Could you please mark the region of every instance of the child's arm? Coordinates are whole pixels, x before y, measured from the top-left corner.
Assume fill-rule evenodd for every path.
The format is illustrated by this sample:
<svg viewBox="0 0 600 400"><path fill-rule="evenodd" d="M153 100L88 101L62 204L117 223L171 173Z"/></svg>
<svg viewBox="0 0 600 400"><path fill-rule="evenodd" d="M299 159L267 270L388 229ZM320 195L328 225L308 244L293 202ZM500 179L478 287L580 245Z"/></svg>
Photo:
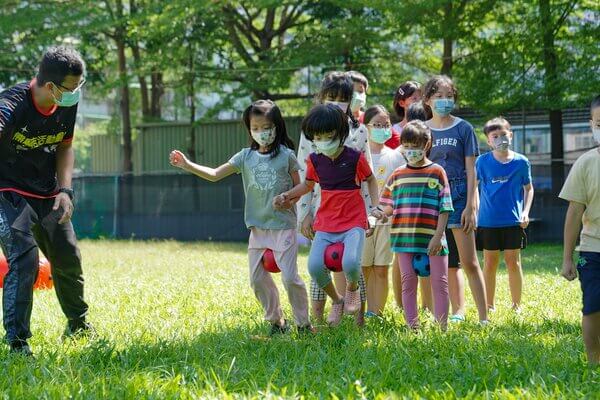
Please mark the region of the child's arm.
<svg viewBox="0 0 600 400"><path fill-rule="evenodd" d="M173 150L170 154L170 163L174 166L186 171L194 174L204 179L212 182L216 182L236 172L236 168L230 163L226 163L216 168L211 168L196 164L187 159L181 151L177 150Z"/></svg>
<svg viewBox="0 0 600 400"><path fill-rule="evenodd" d="M379 202L379 189L378 185L377 180L372 173L366 180L367 182L369 193L371 200L371 204L373 208L370 214L376 218L382 221L382 223L386 223L388 218L382 207L380 207Z"/></svg>
<svg viewBox="0 0 600 400"><path fill-rule="evenodd" d="M287 199L282 203L278 204L279 205L274 208L279 209L289 209L293 207L300 199L300 197L297 198ZM300 184L300 176L298 171L295 171L290 173L294 187Z"/></svg>
<svg viewBox="0 0 600 400"><path fill-rule="evenodd" d="M531 208L533 200L534 194L534 189L531 183L523 187L524 191L524 205L522 217L522 221L520 225L524 230L529 224L529 215Z"/></svg>
<svg viewBox="0 0 600 400"><path fill-rule="evenodd" d="M439 255L443 247L441 241L445 231L447 224L449 216L449 212L444 212L439 215L438 219L436 231L434 235L430 241L428 247L428 255L433 256Z"/></svg>
<svg viewBox="0 0 600 400"><path fill-rule="evenodd" d="M577 277L577 273L575 265L573 261L573 255L581 227L582 221L582 217L586 207L584 204L572 201L570 201L565 220L564 235L564 242L563 265L561 275L566 279L570 281Z"/></svg>
<svg viewBox="0 0 600 400"><path fill-rule="evenodd" d="M309 192L313 189L315 182L308 180L304 180L306 181L300 183L293 188L288 191L281 194L277 196L273 199L273 205L275 208L279 208L288 201L298 200L300 197Z"/></svg>
<svg viewBox="0 0 600 400"><path fill-rule="evenodd" d="M461 216L461 224L465 233L469 234L476 229L476 192L477 188L476 184L475 167L476 156L469 156L465 158L465 165L467 177L467 202L466 207Z"/></svg>

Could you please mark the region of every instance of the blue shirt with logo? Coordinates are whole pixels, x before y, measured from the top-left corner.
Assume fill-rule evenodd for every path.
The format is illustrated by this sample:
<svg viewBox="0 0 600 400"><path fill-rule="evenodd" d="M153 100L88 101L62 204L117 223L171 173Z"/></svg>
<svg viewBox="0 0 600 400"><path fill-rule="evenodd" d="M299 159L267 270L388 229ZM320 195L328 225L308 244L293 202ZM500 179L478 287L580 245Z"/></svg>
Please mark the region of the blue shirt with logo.
<svg viewBox="0 0 600 400"><path fill-rule="evenodd" d="M430 160L442 166L446 173L449 181L460 179L466 179L465 157L476 156L479 154L477 139L472 125L461 118L455 117L454 123L450 126L442 129L431 128L432 136L432 146L429 157Z"/></svg>
<svg viewBox="0 0 600 400"><path fill-rule="evenodd" d="M492 151L477 158L475 166L477 178L479 182L480 204L478 223L479 227L491 228L516 226L521 222L522 218L524 199L524 186L531 183L531 169L529 160L523 155L515 153L513 159L505 163L499 162L493 155Z"/></svg>

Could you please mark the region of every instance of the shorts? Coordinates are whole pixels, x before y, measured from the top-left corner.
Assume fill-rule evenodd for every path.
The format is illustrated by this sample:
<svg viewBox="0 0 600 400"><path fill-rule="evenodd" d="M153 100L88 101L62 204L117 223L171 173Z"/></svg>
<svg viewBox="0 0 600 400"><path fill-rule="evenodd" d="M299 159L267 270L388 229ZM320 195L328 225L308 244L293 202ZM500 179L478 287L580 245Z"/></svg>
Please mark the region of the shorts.
<svg viewBox="0 0 600 400"><path fill-rule="evenodd" d="M326 301L327 296L323 289L320 288L315 280L311 278L310 289L310 296L312 301ZM360 295L362 304L366 302L366 287L364 279L364 276L361 271L359 281Z"/></svg>
<svg viewBox="0 0 600 400"><path fill-rule="evenodd" d="M580 252L578 265L577 266L578 274L581 286L583 307L582 310L583 315L593 314L600 311L600 252Z"/></svg>
<svg viewBox="0 0 600 400"><path fill-rule="evenodd" d="M387 224L388 225L376 225L373 234L369 237L366 238L363 252L362 265L367 267L374 266L390 266L393 261L393 255L390 243L391 225Z"/></svg>
<svg viewBox="0 0 600 400"><path fill-rule="evenodd" d="M448 258L448 268L460 268L460 260L458 251L457 247L452 230L447 228L445 232L449 251Z"/></svg>
<svg viewBox="0 0 600 400"><path fill-rule="evenodd" d="M451 229L454 228L458 228L462 227L461 220L462 214L466 207L467 199L467 180L463 178L449 180L453 205L454 210L449 216L447 227Z"/></svg>
<svg viewBox="0 0 600 400"><path fill-rule="evenodd" d="M476 246L478 251L488 250L491 251L498 251L524 249L527 247L527 236L524 229L519 226L512 226L510 227L489 228L483 227L478 228L476 234Z"/></svg>

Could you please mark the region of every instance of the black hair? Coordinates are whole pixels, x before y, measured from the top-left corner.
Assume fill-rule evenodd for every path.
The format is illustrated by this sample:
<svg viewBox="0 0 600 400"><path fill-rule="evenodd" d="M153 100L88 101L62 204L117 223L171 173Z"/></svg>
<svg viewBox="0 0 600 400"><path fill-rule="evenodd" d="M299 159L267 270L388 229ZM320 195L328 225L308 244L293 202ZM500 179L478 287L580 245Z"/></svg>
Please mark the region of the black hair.
<svg viewBox="0 0 600 400"><path fill-rule="evenodd" d="M407 122L411 121L416 120L426 121L432 118L431 112L427 110L427 109L422 101L417 101L419 102L412 103L408 108L406 112L406 116Z"/></svg>
<svg viewBox="0 0 600 400"><path fill-rule="evenodd" d="M488 135L489 133L494 131L501 130L511 131L511 129L512 129L510 124L505 118L501 117L498 117L491 119L486 122L483 129L484 133L484 134Z"/></svg>
<svg viewBox="0 0 600 400"><path fill-rule="evenodd" d="M428 80L423 89L423 96L424 100L429 100L439 89L440 85L447 85L451 88L454 101L456 102L458 99L458 90L451 78L445 75L435 75ZM425 103L425 107L428 112L431 113L431 107L426 104Z"/></svg>
<svg viewBox="0 0 600 400"><path fill-rule="evenodd" d="M251 116L265 116L269 121L273 123L275 130L275 140L269 147L268 153L271 154L271 158L276 157L279 153L281 144L282 145L294 151L295 147L294 144L287 133L286 125L279 108L272 100L258 100L253 103L244 110L242 119L250 137L250 148L254 150L258 150L260 146L252 137L251 132Z"/></svg>
<svg viewBox="0 0 600 400"><path fill-rule="evenodd" d="M401 100L405 100L412 96L416 91L421 91L421 86L418 82L414 81L406 81L399 86L394 95L393 104L393 108L396 114L400 120L403 120L405 116L405 112L404 107L400 106L399 103Z"/></svg>
<svg viewBox="0 0 600 400"><path fill-rule="evenodd" d="M335 135L333 139L339 139L342 146L349 134L349 125L347 116L337 106L330 104L321 104L313 107L302 121L301 128L305 136L309 141L313 141L315 134L335 132Z"/></svg>
<svg viewBox="0 0 600 400"><path fill-rule="evenodd" d="M598 95L592 100L590 109L592 112L595 108L600 107L600 95Z"/></svg>
<svg viewBox="0 0 600 400"><path fill-rule="evenodd" d="M376 116L380 114L383 114L390 118L390 114L386 108L382 105L378 104L379 105L374 105L367 109L364 114L363 119L363 121L365 125L369 123Z"/></svg>
<svg viewBox="0 0 600 400"><path fill-rule="evenodd" d="M60 86L68 75L75 76L80 76L84 74L85 70L85 64L80 54L74 49L68 47L61 46L48 49L40 61L36 78L37 85L41 87L49 81Z"/></svg>
<svg viewBox="0 0 600 400"><path fill-rule="evenodd" d="M415 144L419 146L424 146L431 141L432 137L430 128L422 121L418 120L414 120L409 122L404 126L400 139L401 143L408 143Z"/></svg>
<svg viewBox="0 0 600 400"><path fill-rule="evenodd" d="M348 107L345 113L352 123L352 128L354 129L358 128L360 124L354 117L350 108L350 104L352 100L354 89L352 80L347 72L332 71L332 72L327 73L321 82L321 86L319 92L316 97L316 102L321 104L329 98L333 98L334 99L339 98L348 103Z"/></svg>
<svg viewBox="0 0 600 400"><path fill-rule="evenodd" d="M368 90L369 85L368 80L365 75L357 71L355 71L351 70L346 72L353 82L360 83L364 85L365 89L365 91L369 91Z"/></svg>

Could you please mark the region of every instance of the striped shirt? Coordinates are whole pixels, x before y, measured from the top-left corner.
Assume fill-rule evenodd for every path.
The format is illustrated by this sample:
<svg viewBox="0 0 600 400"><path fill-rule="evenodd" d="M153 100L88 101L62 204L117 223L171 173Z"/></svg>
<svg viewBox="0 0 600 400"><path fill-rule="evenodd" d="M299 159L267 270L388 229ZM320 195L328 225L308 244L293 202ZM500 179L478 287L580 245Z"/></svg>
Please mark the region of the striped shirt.
<svg viewBox="0 0 600 400"><path fill-rule="evenodd" d="M437 164L433 163L422 167L403 166L395 170L388 180L380 201L381 205L393 207L391 238L391 244L393 252L412 253L427 253L428 244L437 230L438 216L442 213L453 211L452 200L448 182L444 169ZM447 255L448 251L445 238L442 238L443 249L440 255Z"/></svg>

